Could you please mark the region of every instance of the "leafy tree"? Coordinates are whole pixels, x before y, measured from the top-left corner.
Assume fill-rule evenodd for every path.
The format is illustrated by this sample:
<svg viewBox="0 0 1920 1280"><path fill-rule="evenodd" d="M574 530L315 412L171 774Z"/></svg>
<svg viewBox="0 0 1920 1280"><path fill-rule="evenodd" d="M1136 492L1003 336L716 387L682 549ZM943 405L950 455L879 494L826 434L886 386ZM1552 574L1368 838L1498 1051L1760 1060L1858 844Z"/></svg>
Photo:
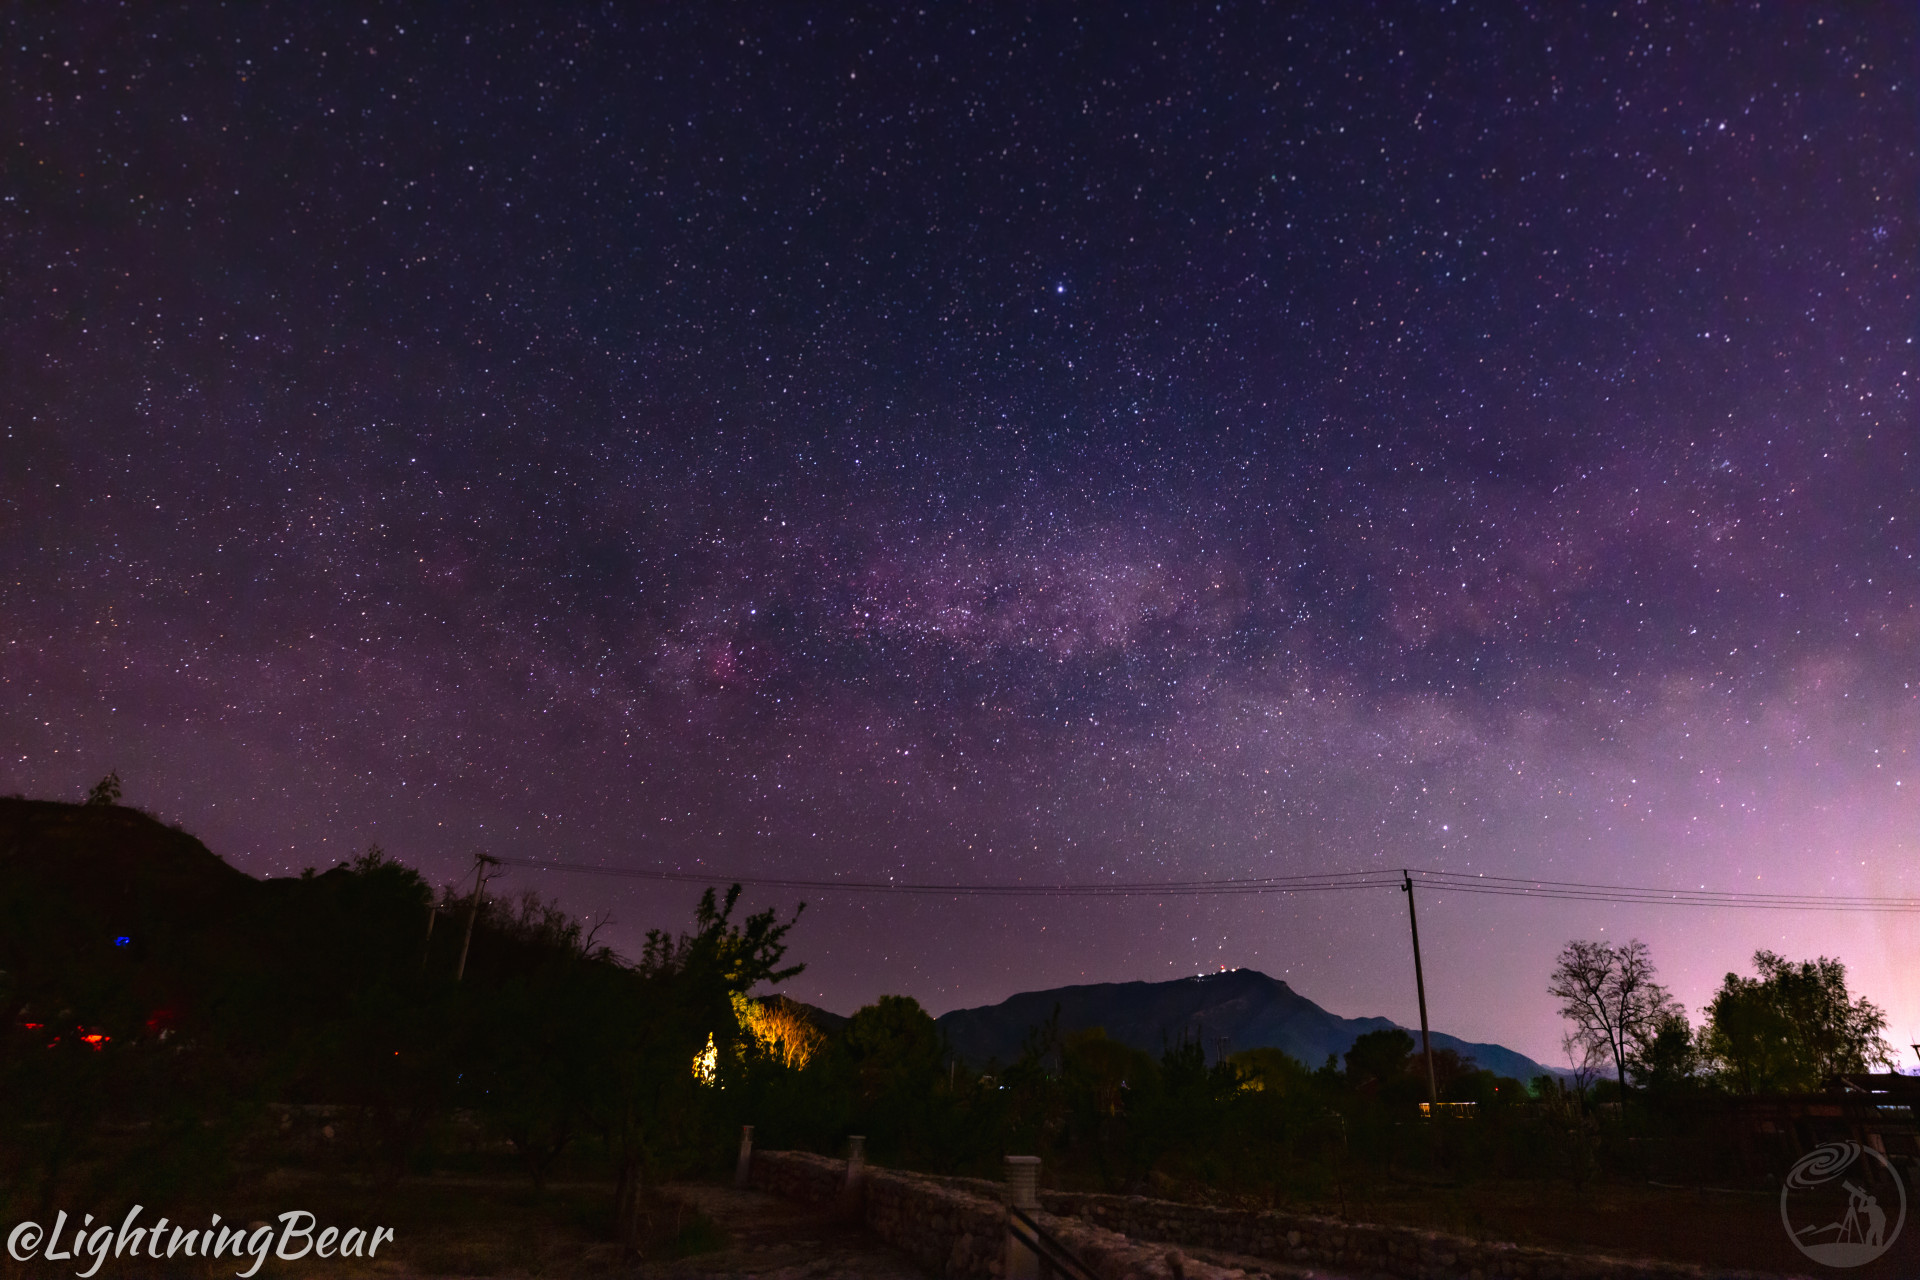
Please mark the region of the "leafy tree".
<svg viewBox="0 0 1920 1280"><path fill-rule="evenodd" d="M1278 1096L1298 1096L1306 1094L1312 1088L1313 1073L1300 1061L1279 1048L1258 1048L1234 1054L1230 1060L1239 1070L1249 1089Z"/></svg>
<svg viewBox="0 0 1920 1280"><path fill-rule="evenodd" d="M942 1073L947 1046L933 1019L911 996L881 995L875 1003L862 1008L853 1015L843 1033L843 1045L852 1063L860 1096L869 1103L925 1092Z"/></svg>
<svg viewBox="0 0 1920 1280"><path fill-rule="evenodd" d="M1197 1159L1203 1167L1234 1135L1232 1104L1245 1083L1238 1067L1230 1060L1221 1059L1208 1066L1202 1042L1183 1038L1165 1049L1159 1064L1157 1089L1142 1090L1144 1097L1132 1104L1135 1157L1142 1168L1149 1168L1165 1158L1183 1162Z"/></svg>
<svg viewBox="0 0 1920 1280"><path fill-rule="evenodd" d="M616 1163L616 1213L626 1246L632 1249L637 1228L642 1182L676 1140L685 1137L701 1114L702 1091L692 1064L711 1036L726 1059L736 1061L743 1032L735 1013L735 1001L763 981L777 983L800 973L805 966L781 967L786 936L799 914L782 923L771 909L736 924L731 918L741 890L734 884L721 903L710 888L696 907L695 931L675 937L657 929L649 932L641 961L635 967L600 966L581 975L599 988L594 1002L602 1011L582 1033L595 1036L595 1090L585 1113L605 1137Z"/></svg>
<svg viewBox="0 0 1920 1280"><path fill-rule="evenodd" d="M1648 1090L1668 1093L1697 1083L1700 1060L1695 1034L1684 1012L1677 1008L1669 1009L1656 1023L1651 1036L1637 1054L1632 1065L1637 1083Z"/></svg>
<svg viewBox="0 0 1920 1280"><path fill-rule="evenodd" d="M1345 1056L1347 1080L1355 1086L1394 1084L1407 1076L1415 1044L1410 1034L1398 1027L1367 1032L1358 1037Z"/></svg>
<svg viewBox="0 0 1920 1280"><path fill-rule="evenodd" d="M1183 1038L1164 1051L1160 1064L1160 1078L1163 1092L1168 1098L1189 1106L1211 1104L1236 1094L1242 1082L1239 1070L1230 1060L1218 1060L1210 1068L1206 1063L1204 1046L1197 1040Z"/></svg>
<svg viewBox="0 0 1920 1280"><path fill-rule="evenodd" d="M1442 1101L1478 1101L1490 1095L1497 1078L1492 1072L1478 1068L1473 1059L1449 1048L1437 1048L1432 1053L1437 1093ZM1417 1081L1423 1067L1418 1059L1410 1059L1408 1065L1409 1076Z"/></svg>
<svg viewBox="0 0 1920 1280"><path fill-rule="evenodd" d="M1149 1054L1107 1037L1103 1028L1093 1027L1071 1032L1061 1040L1061 1075L1074 1115L1076 1132L1094 1135L1103 1143L1110 1140L1132 1099L1157 1086L1157 1069Z"/></svg>
<svg viewBox="0 0 1920 1280"><path fill-rule="evenodd" d="M1851 999L1847 988L1844 963L1830 956L1796 963L1763 949L1754 955L1757 978L1728 973L1709 1007L1700 1045L1706 1058L1734 1088L1747 1093L1818 1090L1831 1075L1893 1064L1892 1051L1882 1035L1887 1023L1885 1013L1865 998Z"/></svg>
<svg viewBox="0 0 1920 1280"><path fill-rule="evenodd" d="M932 1017L910 996L882 995L873 1003L856 1011L842 1030L838 1046L838 1074L852 1087L853 1118L879 1150L902 1156L921 1156L927 1149L936 1126L937 1096L948 1082L948 1046Z"/></svg>
<svg viewBox="0 0 1920 1280"><path fill-rule="evenodd" d="M1628 1065L1650 1044L1662 1019L1678 1009L1666 988L1654 981L1655 971L1645 944L1637 939L1617 946L1608 942L1571 941L1562 951L1550 979L1548 993L1562 1000L1561 1015L1574 1024L1573 1039L1612 1058L1621 1092L1625 1094Z"/></svg>
<svg viewBox="0 0 1920 1280"><path fill-rule="evenodd" d="M1133 1164L1129 1147L1135 1125L1158 1092L1158 1071L1150 1055L1108 1037L1102 1027L1072 1030L1060 1038L1057 1049L1060 1063L1058 1077L1050 1082L1055 1099L1056 1131L1051 1135L1062 1151L1110 1176L1138 1175L1142 1170Z"/></svg>
<svg viewBox="0 0 1920 1280"><path fill-rule="evenodd" d="M487 990L474 998L468 1079L476 1108L511 1142L536 1187L542 1186L551 1166L580 1133L602 1063L596 1052L604 1043L585 1028L609 1012L601 1000L622 990L619 960L608 948L595 948L577 923L529 893L522 898L517 919L507 918L501 931L523 943L524 955L497 990ZM463 984L461 994L476 990Z"/></svg>
<svg viewBox="0 0 1920 1280"><path fill-rule="evenodd" d="M801 1070L807 1067L825 1043L826 1037L797 1003L784 996L775 995L740 1002L737 1011L742 1025L750 1034L755 1047L761 1055L789 1070Z"/></svg>

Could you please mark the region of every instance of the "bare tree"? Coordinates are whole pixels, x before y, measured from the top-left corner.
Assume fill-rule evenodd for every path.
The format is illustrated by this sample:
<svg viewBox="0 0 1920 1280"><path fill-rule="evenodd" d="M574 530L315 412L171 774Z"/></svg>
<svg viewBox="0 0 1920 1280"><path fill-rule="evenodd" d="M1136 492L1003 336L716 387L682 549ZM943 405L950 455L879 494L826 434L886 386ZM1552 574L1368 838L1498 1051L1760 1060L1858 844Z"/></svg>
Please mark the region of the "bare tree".
<svg viewBox="0 0 1920 1280"><path fill-rule="evenodd" d="M1549 993L1562 1001L1560 1013L1574 1025L1572 1037L1612 1058L1623 1097L1626 1091L1625 1070L1651 1040L1660 1020L1679 1008L1665 987L1654 981L1655 971L1645 944L1637 939L1617 946L1606 942L1572 941L1563 949L1551 977Z"/></svg>
<svg viewBox="0 0 1920 1280"><path fill-rule="evenodd" d="M1574 1032L1563 1036L1562 1047L1570 1066L1571 1089L1564 1083L1557 1083L1547 1097L1549 1114L1562 1124L1569 1173L1576 1190L1582 1188L1594 1171L1594 1154L1587 1105L1587 1095L1605 1055L1604 1048L1581 1038Z"/></svg>
<svg viewBox="0 0 1920 1280"><path fill-rule="evenodd" d="M1563 1035L1562 1048L1568 1060L1575 1096L1581 1108L1585 1107L1588 1092L1596 1075L1596 1063L1603 1053L1600 1047L1573 1032Z"/></svg>

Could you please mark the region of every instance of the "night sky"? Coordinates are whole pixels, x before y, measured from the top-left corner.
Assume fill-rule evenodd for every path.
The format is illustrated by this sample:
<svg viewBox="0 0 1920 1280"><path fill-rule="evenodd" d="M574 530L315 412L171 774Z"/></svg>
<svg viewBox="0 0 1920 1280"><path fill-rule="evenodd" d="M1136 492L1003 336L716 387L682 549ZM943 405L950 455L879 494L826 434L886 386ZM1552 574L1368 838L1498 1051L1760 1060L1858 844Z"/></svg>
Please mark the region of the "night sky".
<svg viewBox="0 0 1920 1280"><path fill-rule="evenodd" d="M1662 886L1920 895L1920 430L1915 411L1916 21L1912 6L1184 6L605 6L128 9L107 4L10 7L0 38L0 791L74 800L111 768L137 804L257 875L330 865L375 842L444 883L478 851L617 866L936 882L1159 880L1409 867ZM789 990L842 1012L891 991L941 1011L1047 985L1261 967L1338 1013L1416 1019L1402 895L1381 890L1278 898L1001 900L748 893L753 907L810 899L791 953L810 968ZM1920 917L1631 907L1429 893L1420 907L1434 1025L1560 1061L1547 969L1569 937L1641 938L1690 1012L1757 947L1843 958L1902 1046L1920 1029ZM511 870L497 887L556 895L631 954L645 928L686 923L698 887Z"/></svg>

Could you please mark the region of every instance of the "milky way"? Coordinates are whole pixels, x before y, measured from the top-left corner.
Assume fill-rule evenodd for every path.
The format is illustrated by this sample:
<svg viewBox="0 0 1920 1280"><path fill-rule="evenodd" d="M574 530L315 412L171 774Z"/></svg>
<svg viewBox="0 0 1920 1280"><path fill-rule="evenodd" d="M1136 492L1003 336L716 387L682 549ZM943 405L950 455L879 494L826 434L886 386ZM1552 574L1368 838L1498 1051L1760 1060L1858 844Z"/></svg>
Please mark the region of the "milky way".
<svg viewBox="0 0 1920 1280"><path fill-rule="evenodd" d="M478 851L617 866L966 882L1146 880L1410 866L1638 884L1920 894L1920 429L1914 414L1915 18L1908 6L1311 11L1002 7L560 10L476 23L434 9L138 10L75 5L5 15L0 227L0 790L73 798L113 767L128 796L258 875L329 864L375 841L446 882ZM938 1011L1044 985L1259 966L1341 1013L1415 1017L1399 894L1022 902L816 896L794 937L800 995L842 1009L900 990ZM1421 904L1435 1022L1551 1058L1558 1034L1544 973L1567 938L1641 936L1690 1008L1757 947L1841 955L1903 1044L1920 1025L1914 917L1635 908L1438 895ZM515 871L501 886L553 894L622 943L685 919L694 889Z"/></svg>

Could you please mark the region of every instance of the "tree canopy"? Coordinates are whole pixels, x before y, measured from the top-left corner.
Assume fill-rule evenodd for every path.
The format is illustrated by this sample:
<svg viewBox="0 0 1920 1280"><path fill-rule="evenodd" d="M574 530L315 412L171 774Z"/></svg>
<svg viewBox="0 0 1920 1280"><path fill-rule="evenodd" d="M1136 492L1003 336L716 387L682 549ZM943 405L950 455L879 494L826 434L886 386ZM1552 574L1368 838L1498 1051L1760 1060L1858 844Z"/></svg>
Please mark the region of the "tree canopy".
<svg viewBox="0 0 1920 1280"><path fill-rule="evenodd" d="M1887 1024L1884 1012L1868 1000L1849 996L1844 963L1828 956L1796 963L1763 949L1753 957L1757 977L1728 973L1708 1008L1701 1040L1702 1055L1734 1088L1747 1093L1815 1091L1834 1075L1892 1065L1893 1054L1882 1034Z"/></svg>

